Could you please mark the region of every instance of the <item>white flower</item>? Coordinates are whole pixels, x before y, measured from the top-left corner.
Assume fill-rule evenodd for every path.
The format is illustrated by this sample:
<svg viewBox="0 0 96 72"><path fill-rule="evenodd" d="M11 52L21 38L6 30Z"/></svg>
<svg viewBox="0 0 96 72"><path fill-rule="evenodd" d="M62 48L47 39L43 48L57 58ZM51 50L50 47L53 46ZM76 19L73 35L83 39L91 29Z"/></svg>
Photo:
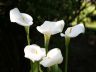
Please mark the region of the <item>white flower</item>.
<svg viewBox="0 0 96 72"><path fill-rule="evenodd" d="M31 44L33 45L29 45L24 48L25 57L33 61L34 62L35 61L39 61L42 57L46 56L45 48L41 48L37 45L35 44Z"/></svg>
<svg viewBox="0 0 96 72"><path fill-rule="evenodd" d="M11 22L15 22L20 25L25 26L29 26L33 24L33 21L32 23L33 19L30 15L29 15L25 13L19 13L21 12L17 9L19 8L15 8L11 10L10 11L10 20Z"/></svg>
<svg viewBox="0 0 96 72"><path fill-rule="evenodd" d="M63 20L62 20L55 22L49 21L45 21L41 26L37 26L37 30L41 33L44 34L48 34L52 35L56 34L60 32L62 32L63 28L64 28L64 24L65 24Z"/></svg>
<svg viewBox="0 0 96 72"><path fill-rule="evenodd" d="M62 63L63 59L60 49L56 48L55 48L51 50L50 50L47 55L47 56L43 58L43 60L39 63L45 67L49 67L53 65Z"/></svg>
<svg viewBox="0 0 96 72"><path fill-rule="evenodd" d="M68 27L66 31L65 30L65 34L61 33L61 36L64 37L64 36L71 37L75 37L79 35L80 33L84 33L85 31L84 25L83 24L79 24L77 25L72 27Z"/></svg>

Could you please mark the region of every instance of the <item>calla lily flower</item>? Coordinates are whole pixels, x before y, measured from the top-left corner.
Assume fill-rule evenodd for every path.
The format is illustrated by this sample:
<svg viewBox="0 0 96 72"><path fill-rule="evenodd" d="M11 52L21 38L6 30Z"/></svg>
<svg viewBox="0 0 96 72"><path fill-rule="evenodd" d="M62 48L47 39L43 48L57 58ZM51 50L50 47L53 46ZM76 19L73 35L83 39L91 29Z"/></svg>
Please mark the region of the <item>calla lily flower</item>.
<svg viewBox="0 0 96 72"><path fill-rule="evenodd" d="M49 67L53 65L62 63L63 59L63 57L59 48L55 48L53 49L48 52L46 57L44 57L40 63L42 65L45 67Z"/></svg>
<svg viewBox="0 0 96 72"><path fill-rule="evenodd" d="M64 24L65 24L63 20L62 20L55 22L49 21L45 21L41 26L37 26L37 29L40 33L48 35L48 34L51 35L58 34L56 33L62 32L63 28L64 28Z"/></svg>
<svg viewBox="0 0 96 72"><path fill-rule="evenodd" d="M10 20L11 22L15 22L20 25L23 26L29 26L33 24L33 18L29 15L25 13L20 13L19 9L17 8L13 8L15 9L10 10Z"/></svg>
<svg viewBox="0 0 96 72"><path fill-rule="evenodd" d="M41 60L41 57L42 59L45 55L46 56L45 48L41 48L37 45L35 44L31 44L33 45L29 45L24 48L25 57L33 61L33 62Z"/></svg>
<svg viewBox="0 0 96 72"><path fill-rule="evenodd" d="M80 33L84 33L85 31L84 25L83 24L79 24L77 25L72 27L68 27L66 31L65 30L65 34L61 33L62 38L63 37L67 36L68 37L75 37L79 35Z"/></svg>

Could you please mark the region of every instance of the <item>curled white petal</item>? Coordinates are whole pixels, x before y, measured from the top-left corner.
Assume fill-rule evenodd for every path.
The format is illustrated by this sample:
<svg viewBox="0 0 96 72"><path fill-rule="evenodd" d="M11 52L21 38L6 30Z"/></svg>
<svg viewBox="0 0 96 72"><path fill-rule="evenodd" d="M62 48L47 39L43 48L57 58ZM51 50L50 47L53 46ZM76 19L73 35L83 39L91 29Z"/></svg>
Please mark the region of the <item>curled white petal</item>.
<svg viewBox="0 0 96 72"><path fill-rule="evenodd" d="M85 31L84 25L82 24L78 24L78 25L71 27L67 28L66 32L65 30L65 35L69 36L70 37L75 37L79 35L80 33L84 33Z"/></svg>
<svg viewBox="0 0 96 72"><path fill-rule="evenodd" d="M68 27L66 31L65 30L65 34L61 33L61 37L65 37L66 36L71 37L75 37L79 35L80 33L84 33L85 32L85 28L83 24L79 24L77 25L72 27Z"/></svg>
<svg viewBox="0 0 96 72"><path fill-rule="evenodd" d="M10 11L10 20L11 22L15 22L20 25L25 26L29 26L33 24L33 21L32 23L33 19L30 15L29 15L25 13L19 13L21 12L17 9L19 8L15 8L11 10Z"/></svg>
<svg viewBox="0 0 96 72"><path fill-rule="evenodd" d="M45 56L46 56L45 48L41 48L37 45L35 44L31 44L33 45L29 45L24 48L25 57L33 61L34 63L34 61L38 61L42 59L40 58L43 58Z"/></svg>
<svg viewBox="0 0 96 72"><path fill-rule="evenodd" d="M63 20L62 20L55 22L49 21L45 21L41 26L37 26L37 30L41 33L44 34L48 34L52 35L56 34L60 32L62 32L63 28L64 28L64 24L65 24Z"/></svg>
<svg viewBox="0 0 96 72"><path fill-rule="evenodd" d="M43 60L39 63L45 67L49 67L53 65L62 63L63 59L63 57L60 50L61 49L55 48L51 50L50 50L47 55L47 56L43 58Z"/></svg>
<svg viewBox="0 0 96 72"><path fill-rule="evenodd" d="M25 13L21 13L24 21L29 25L29 26L33 24L33 18L29 15Z"/></svg>

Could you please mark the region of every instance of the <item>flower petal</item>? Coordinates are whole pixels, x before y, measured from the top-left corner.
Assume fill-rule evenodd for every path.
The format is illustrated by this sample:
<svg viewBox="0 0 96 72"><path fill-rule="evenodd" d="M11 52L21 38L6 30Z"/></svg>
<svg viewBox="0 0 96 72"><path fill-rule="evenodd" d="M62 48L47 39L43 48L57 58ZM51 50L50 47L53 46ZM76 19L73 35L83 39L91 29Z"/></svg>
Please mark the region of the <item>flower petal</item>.
<svg viewBox="0 0 96 72"><path fill-rule="evenodd" d="M31 44L33 45L29 45L24 48L25 57L33 61L34 63L34 61L38 61L43 57L46 55L45 50L45 48L41 48L37 45L35 44Z"/></svg>
<svg viewBox="0 0 96 72"><path fill-rule="evenodd" d="M41 53L42 57L44 57L46 56L46 52L45 48L41 48L42 54Z"/></svg>
<svg viewBox="0 0 96 72"><path fill-rule="evenodd" d="M21 21L22 17L20 11L19 12L18 8L13 8L15 9L10 10L10 20L11 22L15 22L19 20L20 19Z"/></svg>
<svg viewBox="0 0 96 72"><path fill-rule="evenodd" d="M41 26L37 26L37 30L43 34L49 34L53 35L59 33L60 31L61 33L64 27L64 22L65 21L61 20L56 22L49 21L45 21Z"/></svg>
<svg viewBox="0 0 96 72"><path fill-rule="evenodd" d="M33 18L29 15L25 13L22 13L22 16L24 20L27 24L26 27L29 23L29 26L33 24L32 20L33 22Z"/></svg>
<svg viewBox="0 0 96 72"><path fill-rule="evenodd" d="M43 58L43 60L39 63L45 67L49 67L53 65L62 63L63 59L60 49L56 48L55 48L51 50L50 50L47 55L47 56Z"/></svg>
<svg viewBox="0 0 96 72"><path fill-rule="evenodd" d="M84 33L85 31L84 25L82 24L78 24L78 25L71 27L67 28L66 32L65 30L65 35L69 36L70 37L75 37L79 35L80 33Z"/></svg>
<svg viewBox="0 0 96 72"><path fill-rule="evenodd" d="M33 22L33 20L31 16L27 14L23 13L20 13L19 9L17 8L13 8L15 9L10 10L10 20L11 22L15 22L20 25L25 26L29 26L33 24L32 20Z"/></svg>

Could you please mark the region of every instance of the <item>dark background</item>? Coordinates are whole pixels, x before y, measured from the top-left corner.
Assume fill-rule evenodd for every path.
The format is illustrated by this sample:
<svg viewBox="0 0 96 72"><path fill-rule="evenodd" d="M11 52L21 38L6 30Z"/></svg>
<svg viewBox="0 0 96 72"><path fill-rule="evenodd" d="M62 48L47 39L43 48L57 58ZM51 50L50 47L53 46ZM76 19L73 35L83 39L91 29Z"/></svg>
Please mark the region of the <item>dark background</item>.
<svg viewBox="0 0 96 72"><path fill-rule="evenodd" d="M29 72L30 67L29 60L24 58L24 48L27 44L26 38L26 34L24 29L25 28L15 23L12 23L10 22L9 13L10 10L16 7L18 7L20 11L31 15L32 16L34 20L34 24L30 27L30 34L31 44L37 44L41 46L42 47L44 47L43 36L43 35L39 33L36 29L36 26L40 25L46 20L55 21L63 19L66 22L65 27L63 32L65 31L68 26L70 26L70 22L71 24L77 16L79 16L81 11L82 11L87 8L85 7L81 7L84 1L78 0L0 0L0 72ZM95 29L86 27L86 30L84 34L80 34L78 37L74 38L71 39L71 41L69 51L69 59L68 72L96 72L96 27L94 28ZM61 38L59 34L58 34L51 36L50 46L49 44L49 49L56 47L60 48L62 51L64 57L65 46L64 39L65 38ZM96 21L96 15L92 15L92 13L88 13L86 17L87 19L88 15L90 19ZM91 3L92 5L96 5L96 1L95 0L88 1L85 2L87 3ZM63 71L64 68L64 61L60 66ZM86 22L80 20L79 19L77 23L82 22L86 25ZM96 10L96 6L95 8L94 12Z"/></svg>

